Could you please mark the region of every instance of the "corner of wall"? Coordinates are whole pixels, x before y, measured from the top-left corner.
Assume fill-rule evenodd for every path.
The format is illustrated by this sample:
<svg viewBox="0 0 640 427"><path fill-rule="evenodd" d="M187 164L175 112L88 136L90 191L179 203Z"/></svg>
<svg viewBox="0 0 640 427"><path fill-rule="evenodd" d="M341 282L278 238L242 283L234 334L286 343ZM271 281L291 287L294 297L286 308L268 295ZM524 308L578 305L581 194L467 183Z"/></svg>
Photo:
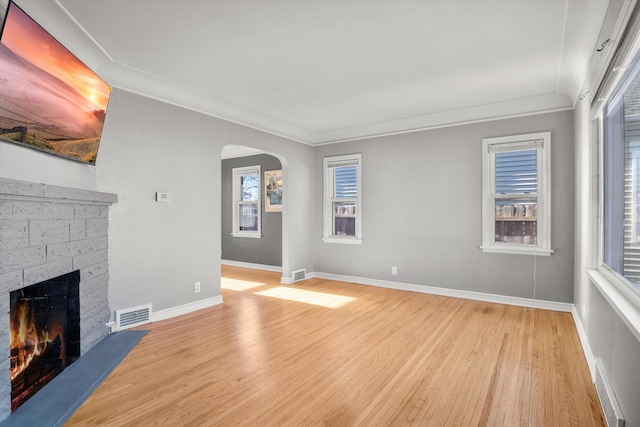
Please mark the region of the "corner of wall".
<svg viewBox="0 0 640 427"><path fill-rule="evenodd" d="M591 376L592 381L595 381L595 358L592 351L591 347L589 343L587 334L582 323L582 321L575 305L573 305L571 312L578 334Z"/></svg>

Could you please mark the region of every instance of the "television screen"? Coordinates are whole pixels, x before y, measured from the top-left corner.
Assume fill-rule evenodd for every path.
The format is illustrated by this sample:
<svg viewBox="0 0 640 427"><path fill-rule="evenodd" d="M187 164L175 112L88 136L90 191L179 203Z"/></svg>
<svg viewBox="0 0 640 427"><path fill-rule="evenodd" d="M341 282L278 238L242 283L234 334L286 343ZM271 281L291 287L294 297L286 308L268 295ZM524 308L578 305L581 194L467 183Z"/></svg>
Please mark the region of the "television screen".
<svg viewBox="0 0 640 427"><path fill-rule="evenodd" d="M95 163L110 93L110 86L99 77L41 27L13 2L9 2L0 39L0 139L71 159L91 164Z"/></svg>

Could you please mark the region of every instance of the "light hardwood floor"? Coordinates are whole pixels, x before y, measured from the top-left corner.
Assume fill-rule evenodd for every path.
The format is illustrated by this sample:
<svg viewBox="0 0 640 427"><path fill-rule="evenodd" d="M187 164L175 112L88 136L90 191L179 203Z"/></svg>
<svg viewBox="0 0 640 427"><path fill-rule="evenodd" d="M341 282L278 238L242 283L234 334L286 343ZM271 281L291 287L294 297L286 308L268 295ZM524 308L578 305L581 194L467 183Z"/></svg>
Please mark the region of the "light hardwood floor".
<svg viewBox="0 0 640 427"><path fill-rule="evenodd" d="M223 305L145 326L150 332L70 419L66 426L237 426L304 426L323 425L346 426L604 426L604 421L571 314L429 295L316 279L289 286L279 285L280 274L223 266Z"/></svg>

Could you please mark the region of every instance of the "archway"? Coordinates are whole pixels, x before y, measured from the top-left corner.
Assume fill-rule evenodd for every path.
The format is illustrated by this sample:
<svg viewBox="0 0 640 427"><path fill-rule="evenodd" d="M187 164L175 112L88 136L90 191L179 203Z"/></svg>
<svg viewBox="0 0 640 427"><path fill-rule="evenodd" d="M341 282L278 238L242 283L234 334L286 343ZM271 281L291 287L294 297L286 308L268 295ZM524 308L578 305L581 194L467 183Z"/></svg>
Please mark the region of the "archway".
<svg viewBox="0 0 640 427"><path fill-rule="evenodd" d="M289 247L287 239L288 222L286 212L287 199L286 195L288 170L286 158L280 154L266 151L252 147L236 145L225 145L221 153L221 263L281 272L284 277L288 269L288 255ZM257 174L255 167L259 170L260 222L259 232L245 233L234 229L234 213L233 205L238 203L233 199L233 170L240 171L247 169L253 170L252 174ZM266 171L271 172L278 169L282 171L282 179L283 183L281 211L266 210L266 193L264 181ZM256 230L250 227L239 227L245 229ZM238 228L238 219L236 219L235 227Z"/></svg>

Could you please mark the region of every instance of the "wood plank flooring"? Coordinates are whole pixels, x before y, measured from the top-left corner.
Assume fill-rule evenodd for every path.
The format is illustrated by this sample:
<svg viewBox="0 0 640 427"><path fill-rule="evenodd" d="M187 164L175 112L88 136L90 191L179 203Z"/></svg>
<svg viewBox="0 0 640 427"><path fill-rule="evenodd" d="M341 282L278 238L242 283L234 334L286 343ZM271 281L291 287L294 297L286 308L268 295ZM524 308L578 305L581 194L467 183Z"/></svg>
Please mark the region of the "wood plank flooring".
<svg viewBox="0 0 640 427"><path fill-rule="evenodd" d="M291 286L279 285L280 274L225 266L222 270L224 304L172 319L144 326L151 331L70 419L66 426L326 426L605 426L571 314L458 299L314 279Z"/></svg>

